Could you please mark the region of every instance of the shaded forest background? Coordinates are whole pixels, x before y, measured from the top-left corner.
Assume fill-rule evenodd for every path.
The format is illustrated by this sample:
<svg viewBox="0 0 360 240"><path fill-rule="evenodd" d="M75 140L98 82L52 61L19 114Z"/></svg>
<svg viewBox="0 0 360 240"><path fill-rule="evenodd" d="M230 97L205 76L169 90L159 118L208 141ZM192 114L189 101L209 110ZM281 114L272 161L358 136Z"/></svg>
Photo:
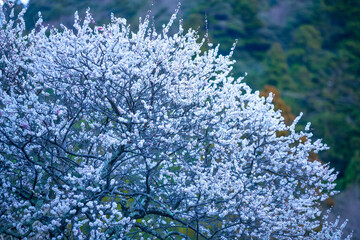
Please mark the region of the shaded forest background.
<svg viewBox="0 0 360 240"><path fill-rule="evenodd" d="M203 37L208 33L209 42L220 45L220 53L227 54L237 38L236 47L233 58L237 61L233 73L234 77L245 76L245 70L248 74L245 80L253 89L263 90L265 95L269 89L277 93L279 101L276 106L283 110L284 117L289 121L301 112L305 113L298 128L303 128L308 121L312 122L313 131L316 138L321 138L331 149L320 154L320 159L331 164L338 172L338 188L343 190L353 185L360 184L360 1L356 0L188 0L182 0L180 14L186 28L195 28ZM98 26L110 21L110 12L125 18L134 26L138 26L139 16L144 17L150 8L158 29L167 21L176 8L180 0L54 0L30 0L26 17L27 28L32 30L40 10L46 23L58 27L60 22L69 27L73 25L73 15L75 10L79 10L80 16L84 15L89 6Z"/></svg>

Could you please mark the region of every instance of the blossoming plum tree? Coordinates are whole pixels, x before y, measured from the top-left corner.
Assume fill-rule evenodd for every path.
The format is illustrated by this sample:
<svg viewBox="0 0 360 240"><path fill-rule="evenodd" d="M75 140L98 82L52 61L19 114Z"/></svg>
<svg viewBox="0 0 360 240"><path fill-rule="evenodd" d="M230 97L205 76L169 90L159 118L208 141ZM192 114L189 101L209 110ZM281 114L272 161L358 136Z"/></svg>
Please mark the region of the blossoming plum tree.
<svg viewBox="0 0 360 240"><path fill-rule="evenodd" d="M148 17L141 21L137 32L131 32L126 20L112 16L110 25L97 27L88 12L82 22L76 13L74 30L63 26L59 29L44 26L40 17L35 29L26 34L21 11L18 17L14 17L8 2L2 6L0 44L0 235L23 239L296 239L340 239L345 224L327 222L319 204L333 193L335 175L328 165L307 161L310 152L317 152L327 147L318 140L312 142L308 124L304 131L294 131L298 118L288 127L278 111L274 111L271 95L265 98L254 92L240 79L231 78L231 53L227 56L218 55L218 46L204 52L200 49L205 43L194 30L184 31L180 21L177 34L169 34L169 29L176 18L176 12L159 34L150 26ZM287 136L277 136L279 131L288 131Z"/></svg>

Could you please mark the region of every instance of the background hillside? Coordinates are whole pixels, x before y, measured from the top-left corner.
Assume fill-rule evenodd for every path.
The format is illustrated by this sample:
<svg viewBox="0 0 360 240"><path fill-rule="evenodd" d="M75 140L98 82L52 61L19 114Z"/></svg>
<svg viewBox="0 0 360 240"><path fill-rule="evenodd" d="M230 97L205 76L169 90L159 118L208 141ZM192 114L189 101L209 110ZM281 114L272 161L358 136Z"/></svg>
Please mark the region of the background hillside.
<svg viewBox="0 0 360 240"><path fill-rule="evenodd" d="M360 1L355 0L212 0L182 0L181 15L185 26L197 29L202 36L209 32L209 41L215 44L220 43L220 51L227 54L234 43L234 39L238 39L234 56L237 61L233 73L236 77L243 76L246 70L248 74L245 80L252 88L262 90L268 85L276 87L294 115L303 112L302 126L311 121L315 138L322 138L331 149L320 154L320 159L331 164L339 173L338 187L344 189L352 185L360 184ZM109 21L111 11L117 16L126 17L134 26L138 21L138 16L145 16L150 8L158 28L167 21L178 4L178 0L104 0L100 2L96 0L30 0L26 16L29 30L33 27L37 19L37 12L41 11L46 23L57 26L60 22L71 28L74 10L79 9L80 16L89 6L98 25Z"/></svg>

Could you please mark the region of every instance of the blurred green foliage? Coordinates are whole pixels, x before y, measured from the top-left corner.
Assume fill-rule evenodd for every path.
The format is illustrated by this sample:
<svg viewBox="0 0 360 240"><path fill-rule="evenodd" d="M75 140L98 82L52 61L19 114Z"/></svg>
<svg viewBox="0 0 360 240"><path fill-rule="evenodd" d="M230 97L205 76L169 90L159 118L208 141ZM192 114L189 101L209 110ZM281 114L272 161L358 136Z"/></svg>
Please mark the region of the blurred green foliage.
<svg viewBox="0 0 360 240"><path fill-rule="evenodd" d="M265 70L264 74L264 78L267 84L275 86L280 89L291 89L294 87L293 80L290 76L289 72L289 68L286 56L281 45L277 42L274 42L271 47L266 53L264 61Z"/></svg>
<svg viewBox="0 0 360 240"><path fill-rule="evenodd" d="M263 89L266 84L273 85L279 90L284 100L291 108L295 114L305 113L301 124L311 121L316 137L321 138L330 146L330 150L319 154L322 160L329 163L338 170L342 188L352 182L359 181L360 171L360 49L360 1L356 0L229 0L201 0L195 1L183 0L180 14L186 28L195 28L203 36L207 34L209 41L216 44L220 43L220 53L227 54L238 38L233 58L237 60L233 73L235 77L243 76L245 71L249 73L245 81L255 89ZM31 0L26 15L28 27L32 28L37 18L37 12L41 11L45 21L51 25L56 25L61 22L68 26L72 26L74 9L78 9L81 16L89 6L98 26L109 21L111 11L117 16L126 17L135 26L139 16L143 17L150 7L158 27L167 20L176 7L178 0L104 0L100 2L95 0Z"/></svg>
<svg viewBox="0 0 360 240"><path fill-rule="evenodd" d="M110 13L126 18L130 22L136 22L139 11L144 5L148 4L146 0L104 0L100 2L97 0L55 0L51 1L45 0L30 0L26 14L26 23L28 29L32 29L34 26L38 18L38 12L41 12L45 23L56 26L58 27L59 23L63 24L68 27L71 27L74 21L74 15L75 11L78 11L80 16L84 15L86 10L89 8L95 19L97 24L101 25L110 21Z"/></svg>

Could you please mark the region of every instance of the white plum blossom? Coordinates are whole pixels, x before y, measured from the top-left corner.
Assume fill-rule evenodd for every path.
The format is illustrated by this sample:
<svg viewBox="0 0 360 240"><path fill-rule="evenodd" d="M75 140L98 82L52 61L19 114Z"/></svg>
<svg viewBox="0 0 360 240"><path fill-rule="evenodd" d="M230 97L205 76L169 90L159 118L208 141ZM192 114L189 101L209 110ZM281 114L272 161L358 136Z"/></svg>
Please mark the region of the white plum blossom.
<svg viewBox="0 0 360 240"><path fill-rule="evenodd" d="M1 8L0 55L0 236L22 239L295 239L341 239L344 224L328 222L320 207L321 202L334 193L336 175L333 170L317 161L308 161L309 154L328 148L319 141L312 141L308 125L304 131L294 131L299 118L287 127L280 112L274 110L271 94L266 100L239 79L232 78L232 49L227 57L219 54L219 46L203 51L204 40L193 30L184 31L180 20L178 33L170 34L169 30L176 18L176 12L159 33L153 28L148 16L140 22L138 32L132 32L124 19L112 16L109 25L96 26L89 11L82 22L76 13L74 28L49 28L43 25L41 16L32 32L25 31L22 11L18 17L11 16L11 6L6 2Z"/></svg>

